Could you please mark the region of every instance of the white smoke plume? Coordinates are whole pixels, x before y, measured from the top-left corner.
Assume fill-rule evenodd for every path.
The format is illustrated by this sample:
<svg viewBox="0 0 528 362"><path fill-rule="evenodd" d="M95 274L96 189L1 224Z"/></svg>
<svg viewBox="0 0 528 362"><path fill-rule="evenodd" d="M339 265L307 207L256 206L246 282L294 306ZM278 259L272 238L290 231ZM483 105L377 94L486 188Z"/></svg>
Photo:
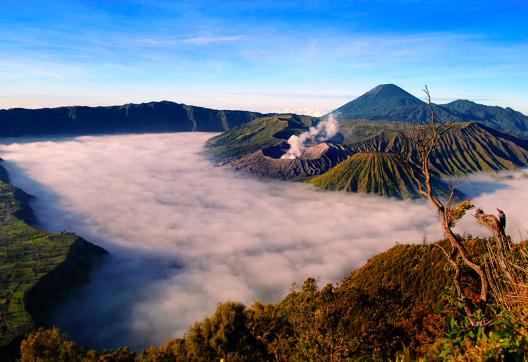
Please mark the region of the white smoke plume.
<svg viewBox="0 0 528 362"><path fill-rule="evenodd" d="M295 159L301 157L307 143L318 143L323 142L337 135L339 123L331 113L327 120L323 120L313 127L310 127L308 131L304 132L299 135L292 135L288 140L290 147L287 153L281 156L281 159Z"/></svg>

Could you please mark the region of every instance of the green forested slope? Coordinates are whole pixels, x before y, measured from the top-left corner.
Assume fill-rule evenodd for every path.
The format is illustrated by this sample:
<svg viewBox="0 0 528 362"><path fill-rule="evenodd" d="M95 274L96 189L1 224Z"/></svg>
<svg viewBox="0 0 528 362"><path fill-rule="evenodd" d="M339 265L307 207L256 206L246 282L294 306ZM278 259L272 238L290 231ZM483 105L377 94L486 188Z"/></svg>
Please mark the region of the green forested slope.
<svg viewBox="0 0 528 362"><path fill-rule="evenodd" d="M225 161L251 153L261 149L275 145L283 140L287 140L292 135L306 131L315 119L310 117L291 115L279 115L270 117L260 118L225 132L208 140L206 146L208 150L217 161Z"/></svg>
<svg viewBox="0 0 528 362"><path fill-rule="evenodd" d="M19 338L37 325L46 323L46 317L50 307L65 293L71 288L87 281L93 265L107 252L103 249L96 246L71 233L46 233L27 224L35 219L28 205L30 196L8 183L5 176L0 182L0 358L2 347ZM1 171L6 175L4 167L0 166Z"/></svg>
<svg viewBox="0 0 528 362"><path fill-rule="evenodd" d="M449 175L464 174L481 171L485 172L507 170L512 170L528 166L528 142L523 139L508 135L476 123L459 123L456 127L448 132L443 136L439 145L432 155L431 160L432 170L441 175ZM411 157L416 158L416 151L409 147L401 132L409 132L405 130L401 131L385 130L377 135L352 145L359 151L400 152L404 149L411 149Z"/></svg>

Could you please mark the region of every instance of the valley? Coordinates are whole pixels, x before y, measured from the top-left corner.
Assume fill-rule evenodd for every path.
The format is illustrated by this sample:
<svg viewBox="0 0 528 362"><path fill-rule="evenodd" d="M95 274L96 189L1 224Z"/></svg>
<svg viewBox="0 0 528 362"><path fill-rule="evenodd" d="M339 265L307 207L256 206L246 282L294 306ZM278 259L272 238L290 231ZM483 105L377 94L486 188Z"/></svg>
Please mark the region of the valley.
<svg viewBox="0 0 528 362"><path fill-rule="evenodd" d="M438 255L428 246L398 246L440 239L441 234L433 214L417 190L415 180L401 158L417 161L416 150L407 142L412 123L358 114L372 119L343 119L332 114L321 118L290 114L232 113L233 121L227 122L223 114L200 111L206 121L200 127L194 118L182 129L173 118L166 124L157 104L141 114L142 106L134 106L130 117L124 107L105 108L104 112L126 112L114 126L98 123L85 128L63 128L55 130L60 137L6 138L0 147L6 169L0 168L2 180L2 208L3 270L13 271L1 281L8 287L1 296L2 343L5 350L14 348L26 332L37 326L58 325L82 345L99 349L127 346L137 351L186 334L194 323L211 313L219 302L236 300L248 305L255 301L287 306L292 296L287 294L292 283L309 283L313 276L321 284L343 280L367 290L366 279L374 284L372 297L379 298L395 265L375 261L393 253L405 263L410 256L425 253L419 272L426 270L430 259L439 264ZM469 197L476 203L492 207L507 199L508 231L528 228L525 219L516 215L526 202L521 196L528 184L523 168L528 165L528 141L477 122L457 121L441 140L430 161L436 195L445 199L449 194L448 178L465 174L466 181L455 194L456 201ZM429 298L439 303L440 296L423 287L427 277L406 272L397 281L407 286L417 284L424 296L405 295L413 308ZM403 93L394 86L381 86L366 94L371 106L373 101L392 104L387 95ZM485 234L465 217L459 229L476 237ZM81 108L67 116L74 120L80 113L80 124L90 123L90 109ZM416 107L421 115L421 103L400 99L390 107ZM353 300L366 297L358 291L348 294L336 285L335 294ZM432 283L445 287L445 275L432 274ZM373 279L362 270L374 267L379 279ZM58 122L63 126L63 109L56 109ZM118 129L128 130L132 134L111 135ZM103 135L67 136L68 132ZM201 128L224 133L191 132ZM366 316L374 312L355 305ZM37 127L29 135L41 135ZM367 260L390 247L388 252ZM14 128L7 135L19 135ZM359 318L354 323L369 323Z"/></svg>

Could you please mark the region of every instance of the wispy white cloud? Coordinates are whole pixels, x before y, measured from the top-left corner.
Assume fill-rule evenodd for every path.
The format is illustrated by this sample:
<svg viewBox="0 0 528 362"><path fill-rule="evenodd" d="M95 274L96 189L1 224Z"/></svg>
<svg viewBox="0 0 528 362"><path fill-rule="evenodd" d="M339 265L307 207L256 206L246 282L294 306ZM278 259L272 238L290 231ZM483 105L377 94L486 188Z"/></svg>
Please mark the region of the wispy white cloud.
<svg viewBox="0 0 528 362"><path fill-rule="evenodd" d="M240 35L236 35L232 36L200 36L190 37L183 40L184 43L192 44L197 45L207 45L223 43L232 42L238 41L244 39L244 36Z"/></svg>
<svg viewBox="0 0 528 362"><path fill-rule="evenodd" d="M307 107L293 108L295 107L288 107L286 108L280 108L274 111L274 112L279 113L292 113L312 116L317 117L323 116L333 110L334 109L326 109Z"/></svg>

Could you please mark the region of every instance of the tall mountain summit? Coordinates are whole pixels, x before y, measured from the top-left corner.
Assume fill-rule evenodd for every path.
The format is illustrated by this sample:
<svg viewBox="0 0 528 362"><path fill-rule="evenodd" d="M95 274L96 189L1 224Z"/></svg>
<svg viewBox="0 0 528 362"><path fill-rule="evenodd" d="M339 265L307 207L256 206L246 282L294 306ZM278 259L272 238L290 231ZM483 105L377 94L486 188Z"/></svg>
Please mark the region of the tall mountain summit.
<svg viewBox="0 0 528 362"><path fill-rule="evenodd" d="M331 112L339 119L344 120L363 119L381 121L393 121L424 122L430 117L429 106L423 101L394 84L383 84L376 87L361 96ZM478 122L490 127L509 133L522 136L528 136L528 116L509 108L505 108L494 106L488 106L465 100L457 100L447 104L433 106L438 117L445 121L467 122L471 121Z"/></svg>
<svg viewBox="0 0 528 362"><path fill-rule="evenodd" d="M377 114L399 108L406 107L414 107L423 105L424 102L394 84L385 84L377 86L365 94L335 110L334 112L341 116L354 115L358 118L367 117L377 113Z"/></svg>

